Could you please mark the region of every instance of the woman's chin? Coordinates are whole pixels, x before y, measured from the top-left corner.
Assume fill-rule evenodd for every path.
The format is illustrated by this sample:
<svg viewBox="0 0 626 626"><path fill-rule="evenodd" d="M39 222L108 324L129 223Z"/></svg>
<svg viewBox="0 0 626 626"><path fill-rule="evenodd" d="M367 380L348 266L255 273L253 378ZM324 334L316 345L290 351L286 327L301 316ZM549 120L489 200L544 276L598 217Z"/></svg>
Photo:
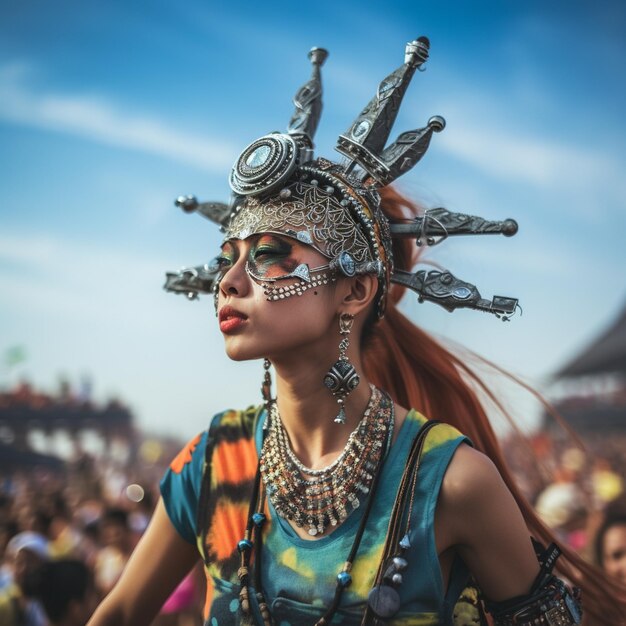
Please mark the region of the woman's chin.
<svg viewBox="0 0 626 626"><path fill-rule="evenodd" d="M252 348L238 345L234 342L227 340L225 343L225 352L229 359L238 362L261 359L265 356Z"/></svg>

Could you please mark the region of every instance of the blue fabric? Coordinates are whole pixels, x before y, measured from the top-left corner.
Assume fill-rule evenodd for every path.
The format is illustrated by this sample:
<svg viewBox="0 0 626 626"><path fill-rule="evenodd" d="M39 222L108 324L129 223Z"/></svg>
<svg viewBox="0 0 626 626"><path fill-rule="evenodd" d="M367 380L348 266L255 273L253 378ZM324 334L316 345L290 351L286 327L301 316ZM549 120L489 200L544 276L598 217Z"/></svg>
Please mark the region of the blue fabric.
<svg viewBox="0 0 626 626"><path fill-rule="evenodd" d="M263 591L276 624L312 624L324 614L334 595L337 575L341 570L353 544L356 530L366 507L359 507L332 533L315 540L302 540L287 522L276 515L270 502L263 537L262 572ZM447 592L444 588L434 537L434 515L441 484L447 468L458 446L469 440L451 426L442 423L430 431L425 441L414 498L409 535L411 547L405 556L410 565L403 573L404 582L400 587L401 610L395 618L387 623L399 626L432 626L450 623L454 604L467 581L467 570L458 558L453 565ZM242 537L250 494L249 487L238 486L239 461L229 457L232 476L224 475L223 454L232 455L245 450L246 458L241 460L241 466L257 461L249 456L260 451L264 413L257 413L254 428L241 426L239 440L244 442L254 434L253 448L237 447L236 415L231 411L228 415L228 434L219 439L224 428L219 424L211 430L219 442L209 467L222 468L211 476L211 495L217 494L216 515L209 519L207 531L208 555L215 544L221 561L207 564L206 571L210 600L206 624L230 625L239 623L236 539L232 540L233 555L225 556L219 544L223 531L215 538L215 528L223 529L224 517L242 526L234 531L233 537ZM352 584L345 590L334 623L360 624L368 594L380 562L391 511L410 448L415 436L427 419L412 410L405 420L383 466L378 489L352 571ZM170 469L161 483L161 490L168 513L181 536L194 543L201 532L195 526L207 438L205 432L191 453L172 463L180 472ZM253 610L259 611L252 596Z"/></svg>
<svg viewBox="0 0 626 626"><path fill-rule="evenodd" d="M197 438L192 439L183 449L167 470L160 483L160 491L167 513L174 527L184 540L196 545L196 518L201 486L207 437L208 432L204 431L191 451L191 445ZM189 452L190 458L185 464L181 456ZM176 471L179 467L173 467L180 457L181 471Z"/></svg>

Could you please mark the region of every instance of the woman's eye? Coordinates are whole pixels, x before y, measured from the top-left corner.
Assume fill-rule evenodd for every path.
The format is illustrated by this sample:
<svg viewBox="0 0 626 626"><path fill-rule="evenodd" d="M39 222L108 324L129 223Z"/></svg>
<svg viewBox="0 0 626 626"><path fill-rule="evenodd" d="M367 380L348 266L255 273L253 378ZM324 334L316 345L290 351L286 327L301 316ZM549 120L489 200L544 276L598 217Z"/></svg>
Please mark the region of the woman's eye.
<svg viewBox="0 0 626 626"><path fill-rule="evenodd" d="M276 248L265 247L263 248L258 248L254 253L254 259L257 259L265 257L273 257L284 256L288 253Z"/></svg>
<svg viewBox="0 0 626 626"><path fill-rule="evenodd" d="M228 269L232 264L232 260L230 257L223 255L219 255L213 259L210 264L211 269L220 270Z"/></svg>

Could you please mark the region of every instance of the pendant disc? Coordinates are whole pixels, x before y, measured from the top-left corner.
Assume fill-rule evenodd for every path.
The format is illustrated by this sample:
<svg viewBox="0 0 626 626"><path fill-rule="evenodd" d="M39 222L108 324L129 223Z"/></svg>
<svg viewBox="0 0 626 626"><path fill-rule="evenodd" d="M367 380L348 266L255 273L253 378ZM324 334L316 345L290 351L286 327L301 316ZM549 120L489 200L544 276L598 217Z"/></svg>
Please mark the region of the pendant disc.
<svg viewBox="0 0 626 626"><path fill-rule="evenodd" d="M368 605L375 614L382 619L387 619L395 615L400 608L400 597L398 593L393 587L386 585L377 585L369 592L368 599Z"/></svg>

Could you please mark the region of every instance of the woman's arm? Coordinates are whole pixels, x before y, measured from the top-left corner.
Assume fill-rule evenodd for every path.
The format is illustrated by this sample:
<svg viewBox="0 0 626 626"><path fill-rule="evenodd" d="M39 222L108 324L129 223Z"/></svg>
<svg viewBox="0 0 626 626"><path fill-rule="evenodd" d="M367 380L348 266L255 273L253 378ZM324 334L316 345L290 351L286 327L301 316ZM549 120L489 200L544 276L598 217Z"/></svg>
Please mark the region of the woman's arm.
<svg viewBox="0 0 626 626"><path fill-rule="evenodd" d="M514 499L491 460L481 453L466 445L461 445L454 455L443 481L436 512L436 538L439 555L450 548L454 548L473 574L484 594L489 600L497 602L528 593L539 571L539 565L522 515Z"/></svg>
<svg viewBox="0 0 626 626"><path fill-rule="evenodd" d="M98 608L89 622L87 626L148 626L176 586L193 566L199 557L196 547L184 540L172 525L166 512L162 500L160 498L149 525L130 558L119 581Z"/></svg>

